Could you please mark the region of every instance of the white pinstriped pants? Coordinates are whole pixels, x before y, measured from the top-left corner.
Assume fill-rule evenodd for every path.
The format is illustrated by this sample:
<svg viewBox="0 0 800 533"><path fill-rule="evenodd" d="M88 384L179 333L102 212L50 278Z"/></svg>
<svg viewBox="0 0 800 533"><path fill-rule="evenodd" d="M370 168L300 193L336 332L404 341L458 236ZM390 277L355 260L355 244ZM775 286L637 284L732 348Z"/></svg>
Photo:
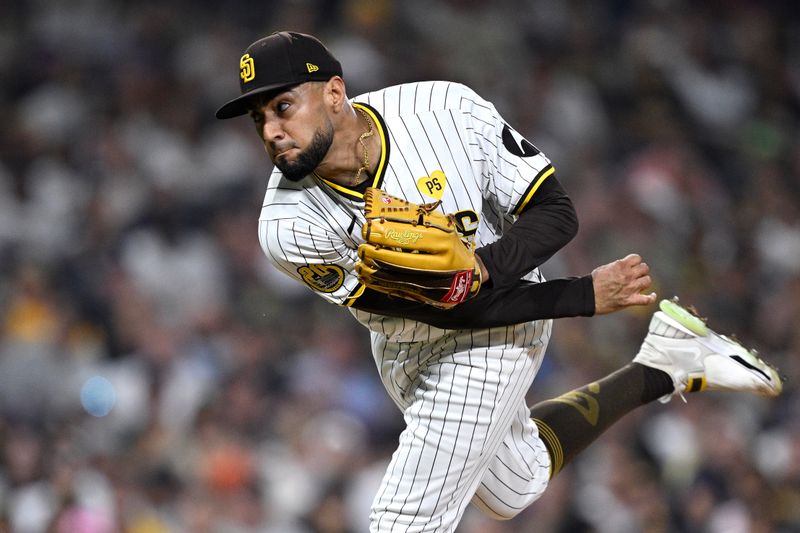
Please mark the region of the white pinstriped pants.
<svg viewBox="0 0 800 533"><path fill-rule="evenodd" d="M393 400L402 410L407 424L373 503L370 518L371 533L453 532L470 500L491 516L500 519L511 518L539 497L545 490L549 479L550 458L530 416L525 396L540 366L552 327L551 320L516 327L452 331L430 342L389 342L385 336L372 333L372 348L383 383Z"/></svg>

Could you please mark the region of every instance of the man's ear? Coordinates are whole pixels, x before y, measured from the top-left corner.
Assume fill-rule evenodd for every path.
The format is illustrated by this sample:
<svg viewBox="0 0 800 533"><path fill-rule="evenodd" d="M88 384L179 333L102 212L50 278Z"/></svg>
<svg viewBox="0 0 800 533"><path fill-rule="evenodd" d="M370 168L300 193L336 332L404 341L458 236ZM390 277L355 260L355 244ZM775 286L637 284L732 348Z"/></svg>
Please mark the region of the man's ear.
<svg viewBox="0 0 800 533"><path fill-rule="evenodd" d="M342 111L344 103L347 101L346 90L344 80L339 76L334 76L325 83L323 90L323 97L326 104L334 113L338 113Z"/></svg>

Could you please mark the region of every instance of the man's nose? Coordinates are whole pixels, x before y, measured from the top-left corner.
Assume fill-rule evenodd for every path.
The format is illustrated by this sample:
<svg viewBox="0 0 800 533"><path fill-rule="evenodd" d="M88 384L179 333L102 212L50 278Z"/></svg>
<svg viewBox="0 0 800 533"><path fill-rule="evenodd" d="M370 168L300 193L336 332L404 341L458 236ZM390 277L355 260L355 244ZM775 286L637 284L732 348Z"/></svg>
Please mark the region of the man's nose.
<svg viewBox="0 0 800 533"><path fill-rule="evenodd" d="M267 141L273 142L281 140L285 135L282 128L279 124L274 121L266 121L263 126L262 132L264 140Z"/></svg>

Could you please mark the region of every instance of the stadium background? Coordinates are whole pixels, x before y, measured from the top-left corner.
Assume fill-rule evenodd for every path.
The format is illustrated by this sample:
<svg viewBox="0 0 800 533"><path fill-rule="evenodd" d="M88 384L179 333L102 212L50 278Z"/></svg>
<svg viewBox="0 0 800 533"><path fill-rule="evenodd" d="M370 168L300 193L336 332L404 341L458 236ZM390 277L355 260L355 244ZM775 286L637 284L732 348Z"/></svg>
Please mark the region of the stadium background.
<svg viewBox="0 0 800 533"><path fill-rule="evenodd" d="M259 248L255 228L269 163L247 121L218 122L212 112L237 90L237 59L248 43L277 28L318 34L342 61L350 95L406 80L447 79L464 82L495 103L507 119L552 158L580 213L580 236L544 268L550 276L578 274L630 252L641 253L652 267L659 294L696 304L718 327L761 349L789 378L785 394L776 401L720 394L649 406L628 417L555 480L545 497L510 523L489 522L470 509L459 532L800 532L800 136L800 21L792 2L653 0L641 1L382 0L208 1L37 0L4 2L0 30L0 273L0 531L74 533L285 533L365 531L367 508L403 423L378 383L364 332L351 317L269 269ZM529 396L537 401L591 380L631 358L645 332L649 311L558 321L547 360Z"/></svg>

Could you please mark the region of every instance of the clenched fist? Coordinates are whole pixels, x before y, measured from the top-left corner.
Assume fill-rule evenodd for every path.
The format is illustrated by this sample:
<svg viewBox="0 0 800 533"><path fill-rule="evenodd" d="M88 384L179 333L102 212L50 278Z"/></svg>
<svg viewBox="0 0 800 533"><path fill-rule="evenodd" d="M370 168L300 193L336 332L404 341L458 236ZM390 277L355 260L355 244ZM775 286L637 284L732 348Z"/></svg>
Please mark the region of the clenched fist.
<svg viewBox="0 0 800 533"><path fill-rule="evenodd" d="M649 267L638 254L630 254L623 258L596 268L591 272L595 297L595 315L607 314L627 307L634 306L648 305L656 302L656 294L652 292L648 294L641 294L650 287L652 281L649 275Z"/></svg>

